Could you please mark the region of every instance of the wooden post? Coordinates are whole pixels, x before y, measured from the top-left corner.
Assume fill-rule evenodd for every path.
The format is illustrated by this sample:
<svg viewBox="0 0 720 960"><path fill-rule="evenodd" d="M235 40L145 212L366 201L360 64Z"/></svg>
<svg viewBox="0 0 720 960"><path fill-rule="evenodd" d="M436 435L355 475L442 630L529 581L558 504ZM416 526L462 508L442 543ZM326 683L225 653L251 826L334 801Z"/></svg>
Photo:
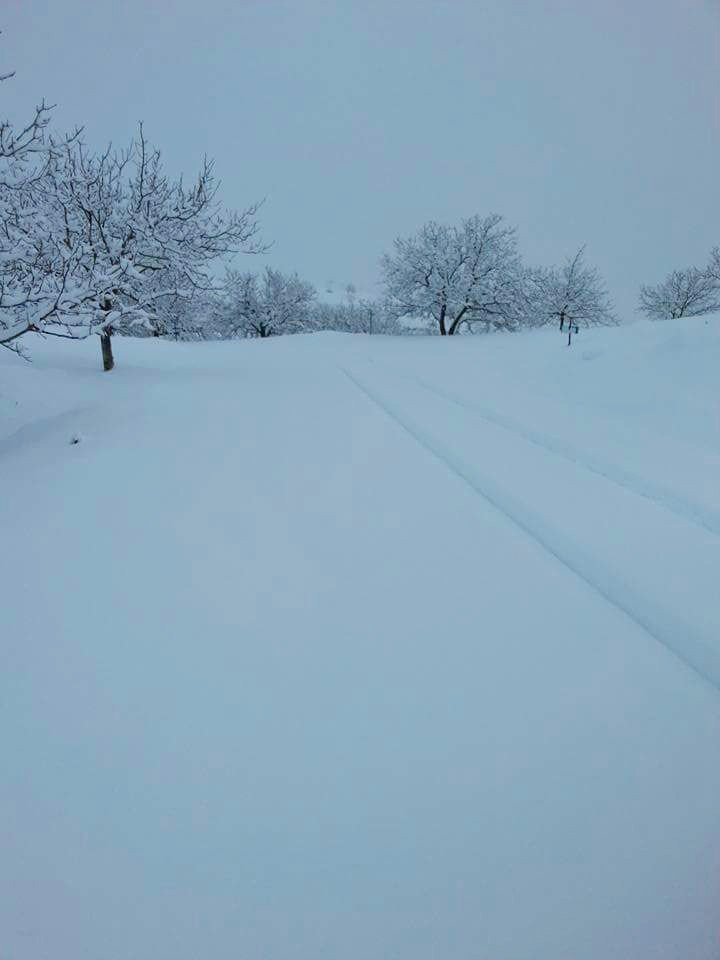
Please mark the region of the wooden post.
<svg viewBox="0 0 720 960"><path fill-rule="evenodd" d="M111 371L114 366L114 360L111 339L112 331L106 328L100 335L101 346L103 365L103 370L107 372Z"/></svg>

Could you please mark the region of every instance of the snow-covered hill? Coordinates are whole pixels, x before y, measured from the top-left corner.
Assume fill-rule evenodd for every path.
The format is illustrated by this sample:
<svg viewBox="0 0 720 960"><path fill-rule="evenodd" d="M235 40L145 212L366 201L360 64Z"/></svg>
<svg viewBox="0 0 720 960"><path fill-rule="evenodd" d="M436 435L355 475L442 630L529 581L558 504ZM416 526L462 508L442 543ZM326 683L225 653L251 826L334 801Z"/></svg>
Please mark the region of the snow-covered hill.
<svg viewBox="0 0 720 960"><path fill-rule="evenodd" d="M97 343L37 342L32 366L0 354L0 823L0 930L8 960L311 958L606 960L610 957L716 960L718 948L720 797L720 316L581 333L569 350L555 331L454 339L318 335L236 343L177 345L154 340L116 342L117 370L100 373Z"/></svg>

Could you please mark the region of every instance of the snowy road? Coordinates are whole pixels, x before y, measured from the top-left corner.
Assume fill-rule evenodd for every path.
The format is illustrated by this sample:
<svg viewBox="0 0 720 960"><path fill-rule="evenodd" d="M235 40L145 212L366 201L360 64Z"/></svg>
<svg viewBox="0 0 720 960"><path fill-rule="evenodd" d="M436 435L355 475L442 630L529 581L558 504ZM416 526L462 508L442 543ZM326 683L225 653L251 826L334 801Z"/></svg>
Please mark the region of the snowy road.
<svg viewBox="0 0 720 960"><path fill-rule="evenodd" d="M720 515L713 510L693 502L655 479L639 476L626 469L600 461L595 455L579 450L561 439L534 431L494 410L461 400L455 393L433 385L420 378L414 378L416 383L435 395L471 412L481 419L529 442L545 453L551 453L585 469L637 495L659 504L677 515L694 523L712 533L720 535Z"/></svg>
<svg viewBox="0 0 720 960"><path fill-rule="evenodd" d="M644 494L649 484L628 485L588 467L582 458L558 464L554 448L520 428L509 430L483 415L484 429L471 414L472 406L448 411L447 405L433 403L394 378L382 377L380 386L371 387L349 371L344 371L351 381L424 448L575 575L720 691L720 605L715 602L720 564L720 541L710 527L695 521L701 510L682 511ZM693 558L692 577L677 565L685 557ZM651 500L651 506L637 502L637 496ZM607 479L621 490L608 488Z"/></svg>
<svg viewBox="0 0 720 960"><path fill-rule="evenodd" d="M0 925L4 960L317 958L425 960L658 958L716 960L720 943L720 604L717 595L719 505L707 476L718 460L697 438L658 438L644 421L617 466L629 417L618 427L600 405L579 413L595 442L583 444L571 422L544 419L557 379L518 373L510 344L505 368L492 354L484 381L432 341L403 343L329 337L231 345L121 344L112 379L93 372L94 355L47 347L33 372L10 370L11 377L42 377L57 401L31 418L21 407L0 449L2 564L0 723ZM670 444L678 461L658 478L651 458ZM501 376L524 389L501 407L496 383Z"/></svg>

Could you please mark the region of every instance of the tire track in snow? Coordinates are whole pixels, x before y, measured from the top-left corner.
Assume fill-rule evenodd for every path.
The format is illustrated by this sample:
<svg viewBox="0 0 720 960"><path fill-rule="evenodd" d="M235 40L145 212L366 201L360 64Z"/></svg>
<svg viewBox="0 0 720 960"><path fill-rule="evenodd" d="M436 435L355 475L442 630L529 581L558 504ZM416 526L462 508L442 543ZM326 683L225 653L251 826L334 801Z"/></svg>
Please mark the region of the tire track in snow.
<svg viewBox="0 0 720 960"><path fill-rule="evenodd" d="M391 401L371 389L346 368L341 367L342 374L374 405L442 465L587 586L711 686L720 692L720 644L707 637L693 624L684 620L652 599L642 595L627 581L556 527L546 521L525 504L510 494L474 464L470 463L401 410Z"/></svg>
<svg viewBox="0 0 720 960"><path fill-rule="evenodd" d="M621 468L611 467L594 458L579 452L572 446L545 434L526 428L510 418L475 403L462 400L453 394L418 377L410 377L413 381L426 391L515 436L610 482L665 509L683 519L716 536L720 536L720 514L699 506L654 482L649 481Z"/></svg>

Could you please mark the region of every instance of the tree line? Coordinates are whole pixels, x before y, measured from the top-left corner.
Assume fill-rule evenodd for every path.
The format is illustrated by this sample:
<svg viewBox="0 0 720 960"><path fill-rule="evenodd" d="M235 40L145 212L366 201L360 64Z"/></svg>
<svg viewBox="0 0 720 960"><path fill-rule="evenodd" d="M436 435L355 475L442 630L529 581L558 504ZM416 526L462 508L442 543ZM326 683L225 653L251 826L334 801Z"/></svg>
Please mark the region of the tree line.
<svg viewBox="0 0 720 960"><path fill-rule="evenodd" d="M361 298L350 284L341 303L329 303L319 298L313 285L297 276L268 267L260 274L227 270L224 280L214 289L200 294L183 305L175 303L169 316L156 327L160 334L181 339L255 337L322 330L335 330L354 333L405 333L434 331L444 336L477 331L510 330L556 323L561 330L594 325L613 325L618 321L598 271L586 263L583 247L560 268L530 268L523 263L518 250L517 232L497 214L465 218L457 227L428 222L414 236L396 239L393 251L381 259L383 292L377 299Z"/></svg>
<svg viewBox="0 0 720 960"><path fill-rule="evenodd" d="M0 121L0 345L20 353L29 333L73 339L99 336L104 370L113 369L112 334L160 336L186 340L268 336L305 331L330 330L364 334L434 332L444 336L556 324L570 339L581 327L619 323L599 270L587 262L584 246L557 268L527 266L519 254L517 231L498 214L467 217L454 226L428 221L413 235L398 238L380 261L382 294L373 299L360 297L350 285L342 303L323 302L310 282L268 266L260 272L243 272L228 266L221 277L216 265L239 253L261 253L267 249L259 233L259 203L253 201L241 211L226 210L220 202L213 161L205 158L191 182L167 175L160 150L147 139L142 124L131 143L96 154L86 146L81 128L61 137L52 132L50 108L42 102L22 128ZM720 248L715 247L706 266L675 271L659 284L640 288L640 310L653 319L700 315L720 308ZM14 75L0 75L0 87Z"/></svg>

